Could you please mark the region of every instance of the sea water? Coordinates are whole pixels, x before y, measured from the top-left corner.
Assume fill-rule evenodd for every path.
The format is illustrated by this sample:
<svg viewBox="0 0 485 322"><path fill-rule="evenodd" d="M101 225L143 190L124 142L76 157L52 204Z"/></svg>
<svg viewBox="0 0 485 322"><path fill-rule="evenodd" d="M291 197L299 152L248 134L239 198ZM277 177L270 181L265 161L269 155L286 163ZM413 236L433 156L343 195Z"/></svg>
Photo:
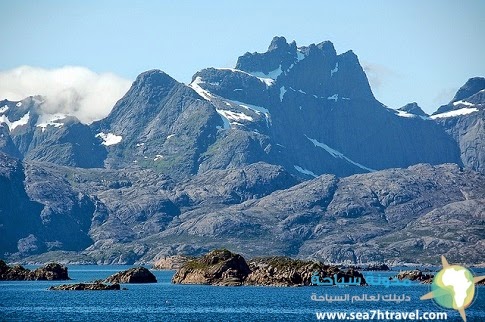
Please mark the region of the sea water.
<svg viewBox="0 0 485 322"><path fill-rule="evenodd" d="M362 287L358 286L336 287L315 286L303 287L225 287L198 285L175 285L170 282L174 271L153 271L159 283L149 284L122 284L128 290L120 291L48 291L49 286L63 284L68 282L30 281L10 281L0 282L0 321L114 321L118 322L129 321L292 321L317 321L316 312L368 312L372 310L399 312L427 311L432 312L447 312L449 321L462 321L457 311L440 308L432 300L422 301L418 299L430 290L429 286L413 282L412 287L400 286L374 286ZM110 275L129 268L125 266L69 266L69 274L73 280L67 283L86 282L105 278ZM410 301L398 303L380 301L376 302L354 302L348 301L332 302L312 300L312 295L321 296L337 296L349 294L349 298L356 295L360 296L365 293L371 295L382 294L409 295ZM469 322L485 322L485 287L478 287L475 302L465 311ZM396 273L386 272L389 276Z"/></svg>

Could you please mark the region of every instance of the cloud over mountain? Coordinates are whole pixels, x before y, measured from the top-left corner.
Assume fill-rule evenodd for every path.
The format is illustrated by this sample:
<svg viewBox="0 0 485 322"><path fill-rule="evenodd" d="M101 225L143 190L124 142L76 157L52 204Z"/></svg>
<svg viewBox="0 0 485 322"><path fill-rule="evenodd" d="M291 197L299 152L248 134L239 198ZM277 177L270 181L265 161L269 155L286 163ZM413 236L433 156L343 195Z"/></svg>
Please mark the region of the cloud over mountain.
<svg viewBox="0 0 485 322"><path fill-rule="evenodd" d="M69 66L53 69L47 69L29 66L22 66L8 71L0 71L0 99L6 99L15 101L23 99L28 96L39 95L46 97L46 104L42 105L46 112L53 113L64 113L76 116L84 123L89 123L107 116L115 103L127 92L131 82L112 73L105 73L99 74L83 67Z"/></svg>

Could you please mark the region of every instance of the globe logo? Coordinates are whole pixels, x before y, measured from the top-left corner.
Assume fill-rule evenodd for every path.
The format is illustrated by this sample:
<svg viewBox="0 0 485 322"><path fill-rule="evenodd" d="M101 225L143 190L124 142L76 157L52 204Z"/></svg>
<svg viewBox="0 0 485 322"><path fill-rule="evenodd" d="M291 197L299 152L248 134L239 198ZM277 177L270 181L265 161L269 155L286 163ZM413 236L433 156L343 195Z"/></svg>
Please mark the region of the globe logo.
<svg viewBox="0 0 485 322"><path fill-rule="evenodd" d="M444 256L441 257L442 261L443 269L439 271L433 279L431 286L432 291L422 296L421 300L432 299L439 305L445 308L457 310L465 322L466 320L465 308L469 307L473 301L475 293L475 283L476 283L485 278L485 276L473 277L472 273L467 268L457 265L450 265Z"/></svg>

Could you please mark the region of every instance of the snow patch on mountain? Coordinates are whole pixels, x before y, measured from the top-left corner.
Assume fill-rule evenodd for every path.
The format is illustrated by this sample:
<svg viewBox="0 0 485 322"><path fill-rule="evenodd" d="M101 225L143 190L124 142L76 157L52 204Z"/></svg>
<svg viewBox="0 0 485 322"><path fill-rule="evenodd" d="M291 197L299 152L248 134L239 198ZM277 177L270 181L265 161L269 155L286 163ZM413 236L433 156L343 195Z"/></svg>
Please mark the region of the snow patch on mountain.
<svg viewBox="0 0 485 322"><path fill-rule="evenodd" d="M256 71L252 71L248 73L259 78L269 78L275 80L282 74L281 64L277 69L274 70L267 73L267 74L262 72Z"/></svg>
<svg viewBox="0 0 485 322"><path fill-rule="evenodd" d="M249 73L238 69L232 68L215 68L218 70L227 70L236 73L240 73L245 74L258 79L269 87L270 86L274 84L275 79L274 79L270 77L261 77L257 76L253 73Z"/></svg>
<svg viewBox="0 0 485 322"><path fill-rule="evenodd" d="M443 113L433 115L429 118L433 119L442 118L446 118L460 116L469 114L480 111L477 109L479 108L462 108L460 109L451 111Z"/></svg>
<svg viewBox="0 0 485 322"><path fill-rule="evenodd" d="M243 113L235 112L227 110L217 109L216 108L217 113L224 116L226 119L236 121L253 121L253 118Z"/></svg>
<svg viewBox="0 0 485 322"><path fill-rule="evenodd" d="M456 106L460 105L471 106L475 106L475 104L462 100L460 100L452 103L454 104L452 105Z"/></svg>
<svg viewBox="0 0 485 322"><path fill-rule="evenodd" d="M283 85L280 89L280 100L282 103L285 94L287 91Z"/></svg>
<svg viewBox="0 0 485 322"><path fill-rule="evenodd" d="M359 163L354 161L347 157L342 153L337 150L334 149L325 144L320 142L315 139L309 138L309 137L305 135L306 138L312 142L315 146L315 147L319 147L322 148L330 154L335 158L338 158L343 159L352 164L362 169L371 172L377 171L376 170L369 168Z"/></svg>
<svg viewBox="0 0 485 322"><path fill-rule="evenodd" d="M246 109L251 110L257 114L259 115L263 114L265 117L268 128L271 122L270 114L269 110L263 107L250 104L242 102L231 100L230 101L230 102ZM224 101L225 105L232 106L229 103Z"/></svg>
<svg viewBox="0 0 485 322"><path fill-rule="evenodd" d="M61 128L64 124L61 122L57 122L68 117L64 114L58 113L55 114L45 114L40 116L37 122L36 127L40 127L42 130L42 132L44 132L48 126L53 126L57 128Z"/></svg>
<svg viewBox="0 0 485 322"><path fill-rule="evenodd" d="M7 125L10 131L12 131L19 126L27 125L30 117L30 112L27 112L26 114L22 116L19 120L11 122L7 116L5 115L1 115L0 118L0 124L4 124L3 123Z"/></svg>
<svg viewBox="0 0 485 322"><path fill-rule="evenodd" d="M106 146L116 145L122 141L122 136L119 136L112 133L108 133L100 132L95 136L100 138L103 140L102 144Z"/></svg>
<svg viewBox="0 0 485 322"><path fill-rule="evenodd" d="M294 165L294 168L299 172L303 174L311 176L315 178L319 177L314 173L311 171L307 169L305 169L297 165Z"/></svg>
<svg viewBox="0 0 485 322"><path fill-rule="evenodd" d="M338 72L338 62L336 62L336 64L334 68L334 70L333 68L330 72L330 76L333 77L333 74L337 72Z"/></svg>
<svg viewBox="0 0 485 322"><path fill-rule="evenodd" d="M414 118L418 116L404 111L397 111L397 115L401 117L410 118Z"/></svg>
<svg viewBox="0 0 485 322"><path fill-rule="evenodd" d="M206 100L211 101L212 97L212 94L201 87L200 88L200 84L205 83L200 76L197 76L192 83L189 84L189 88L190 87L197 92L200 96Z"/></svg>
<svg viewBox="0 0 485 322"><path fill-rule="evenodd" d="M5 107L4 105L1 109L0 107L0 114L3 114L7 112L9 108L6 104Z"/></svg>

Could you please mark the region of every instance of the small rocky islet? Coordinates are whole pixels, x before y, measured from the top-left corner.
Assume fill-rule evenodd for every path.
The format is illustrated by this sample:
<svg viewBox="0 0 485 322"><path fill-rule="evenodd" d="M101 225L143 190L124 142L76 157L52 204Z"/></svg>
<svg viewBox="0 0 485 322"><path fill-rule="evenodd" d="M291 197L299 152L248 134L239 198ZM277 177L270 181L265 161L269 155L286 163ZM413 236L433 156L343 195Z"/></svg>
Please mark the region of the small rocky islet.
<svg viewBox="0 0 485 322"><path fill-rule="evenodd" d="M111 275L103 281L106 283L118 284L123 283L128 284L151 283L157 283L157 280L154 274L150 272L147 268L143 267L136 267Z"/></svg>
<svg viewBox="0 0 485 322"><path fill-rule="evenodd" d="M395 276L399 280L403 280L407 279L413 281L418 281L422 284L431 284L433 280L434 275L433 274L429 274L418 269L414 269L416 270L410 270L402 271Z"/></svg>
<svg viewBox="0 0 485 322"><path fill-rule="evenodd" d="M72 291L97 290L121 290L120 284L114 283L116 284L105 284L98 282L94 282L96 283L84 283L68 284L64 284L50 287L49 290L63 290Z"/></svg>
<svg viewBox="0 0 485 322"><path fill-rule="evenodd" d="M139 283L157 283L156 277L147 269L143 267L135 267L112 275L104 280L98 280L93 282L83 283L75 283L52 286L48 290L121 290L120 283L128 284ZM14 265L10 266L0 259L0 281L31 281L35 280L42 281L54 281L71 280L68 274L68 268L57 263L49 263L35 270L29 270L20 265Z"/></svg>
<svg viewBox="0 0 485 322"><path fill-rule="evenodd" d="M127 270L116 273L110 276L104 280L99 280L89 283L66 284L55 286L50 287L49 290L118 290L122 290L120 284L130 284L153 283L157 283L156 276L147 269L143 267L135 267ZM127 290L124 287L123 290Z"/></svg>
<svg viewBox="0 0 485 322"><path fill-rule="evenodd" d="M46 264L42 267L32 270L27 269L20 265L14 265L10 266L6 264L3 260L0 260L0 281L20 281L27 280L32 281L36 280L43 281L49 281L70 280L67 267L64 266L57 263L50 263Z"/></svg>

